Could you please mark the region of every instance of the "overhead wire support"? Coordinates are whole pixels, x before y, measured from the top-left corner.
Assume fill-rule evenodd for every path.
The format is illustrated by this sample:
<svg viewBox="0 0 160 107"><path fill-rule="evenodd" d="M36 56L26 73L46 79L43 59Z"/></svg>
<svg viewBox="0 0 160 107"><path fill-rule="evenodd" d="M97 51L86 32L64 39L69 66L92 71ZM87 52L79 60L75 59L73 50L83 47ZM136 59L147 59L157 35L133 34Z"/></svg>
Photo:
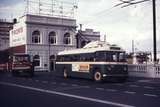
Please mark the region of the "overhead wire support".
<svg viewBox="0 0 160 107"><path fill-rule="evenodd" d="M135 5L141 3L149 1L152 1L150 0L143 0L139 1L133 0L126 0L128 1L124 0L118 0L122 2L118 4L113 7L121 6L121 8L127 7L131 5Z"/></svg>
<svg viewBox="0 0 160 107"><path fill-rule="evenodd" d="M129 4L133 1L136 1L134 0L130 0L126 1L122 0L118 0L122 2L114 6L115 7L125 4Z"/></svg>
<svg viewBox="0 0 160 107"><path fill-rule="evenodd" d="M122 8L132 5L137 5L135 4L142 3L147 1L151 1L149 0L141 0L143 1L133 2L132 2L126 5L122 6Z"/></svg>
<svg viewBox="0 0 160 107"><path fill-rule="evenodd" d="M156 0L152 0L153 15L153 55L154 63L157 63L157 47L156 32ZM150 0L140 0L142 1L130 0L127 1L123 0L118 0L122 2L123 3L120 3L114 6L114 7L121 6L121 8L127 7L133 5L134 5L145 2L150 1L152 1Z"/></svg>

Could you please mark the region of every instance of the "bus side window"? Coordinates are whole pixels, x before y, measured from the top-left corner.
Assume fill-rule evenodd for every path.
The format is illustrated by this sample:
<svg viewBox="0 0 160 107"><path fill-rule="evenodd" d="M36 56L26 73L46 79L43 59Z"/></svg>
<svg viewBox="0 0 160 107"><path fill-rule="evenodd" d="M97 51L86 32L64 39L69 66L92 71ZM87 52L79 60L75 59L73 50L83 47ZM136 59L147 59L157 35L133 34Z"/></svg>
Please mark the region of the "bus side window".
<svg viewBox="0 0 160 107"><path fill-rule="evenodd" d="M71 62L72 61L76 61L76 57L77 56L73 55L71 56L70 57Z"/></svg>
<svg viewBox="0 0 160 107"><path fill-rule="evenodd" d="M78 55L76 55L76 61L79 61L80 60L80 56Z"/></svg>
<svg viewBox="0 0 160 107"><path fill-rule="evenodd" d="M56 61L64 61L64 60L63 56L57 56Z"/></svg>
<svg viewBox="0 0 160 107"><path fill-rule="evenodd" d="M63 63L64 59L64 56L61 56L60 58L60 62L61 60Z"/></svg>
<svg viewBox="0 0 160 107"><path fill-rule="evenodd" d="M68 61L68 57L70 56L63 56L63 60L64 62Z"/></svg>
<svg viewBox="0 0 160 107"><path fill-rule="evenodd" d="M73 57L72 59L72 55L66 55L64 56L63 57L63 61L67 62L68 61L72 61Z"/></svg>
<svg viewBox="0 0 160 107"><path fill-rule="evenodd" d="M83 61L88 61L87 56L88 58L87 54L83 54L82 57L83 57Z"/></svg>
<svg viewBox="0 0 160 107"><path fill-rule="evenodd" d="M101 61L101 58L102 56L100 52L96 52L95 55L96 60L95 58L96 61Z"/></svg>
<svg viewBox="0 0 160 107"><path fill-rule="evenodd" d="M112 56L113 61L116 61L114 62L118 61L118 57L117 53L113 53Z"/></svg>
<svg viewBox="0 0 160 107"><path fill-rule="evenodd" d="M117 60L116 55L113 55L113 61L116 61Z"/></svg>
<svg viewBox="0 0 160 107"><path fill-rule="evenodd" d="M56 59L56 61L60 61L60 56L57 56Z"/></svg>
<svg viewBox="0 0 160 107"><path fill-rule="evenodd" d="M86 56L86 60L89 61L94 61L94 54L93 53L91 54L87 54Z"/></svg>
<svg viewBox="0 0 160 107"><path fill-rule="evenodd" d="M72 55L72 59L70 60L75 61L79 61L79 56L77 55Z"/></svg>

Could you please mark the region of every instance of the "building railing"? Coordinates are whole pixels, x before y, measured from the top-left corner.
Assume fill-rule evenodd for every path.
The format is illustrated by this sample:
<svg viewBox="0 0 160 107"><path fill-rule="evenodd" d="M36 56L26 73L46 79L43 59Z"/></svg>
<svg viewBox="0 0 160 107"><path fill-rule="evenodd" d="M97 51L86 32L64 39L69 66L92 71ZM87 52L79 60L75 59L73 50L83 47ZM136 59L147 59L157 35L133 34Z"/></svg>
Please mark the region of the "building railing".
<svg viewBox="0 0 160 107"><path fill-rule="evenodd" d="M155 65L154 69L156 77L156 78L160 78L160 64L158 65L159 64Z"/></svg>
<svg viewBox="0 0 160 107"><path fill-rule="evenodd" d="M159 64L153 65L155 64L128 64L129 77L130 76L139 77L143 77L156 78L160 78L160 65Z"/></svg>

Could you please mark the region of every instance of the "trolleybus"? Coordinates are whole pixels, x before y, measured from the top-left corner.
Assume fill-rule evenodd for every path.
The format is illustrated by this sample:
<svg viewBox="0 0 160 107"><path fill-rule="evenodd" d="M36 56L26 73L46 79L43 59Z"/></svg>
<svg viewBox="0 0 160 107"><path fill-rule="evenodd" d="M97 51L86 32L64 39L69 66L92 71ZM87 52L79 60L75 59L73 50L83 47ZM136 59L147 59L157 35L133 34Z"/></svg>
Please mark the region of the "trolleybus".
<svg viewBox="0 0 160 107"><path fill-rule="evenodd" d="M116 79L121 81L125 81L127 79L128 75L128 69L126 59L125 51L120 47L116 45L111 45L107 43L100 41L96 41L88 44L84 47L80 49L68 50L60 52L57 54L56 63L56 72L62 75L66 78L68 77L72 77L87 78L92 79L98 82L102 81L106 79L112 79L110 78Z"/></svg>

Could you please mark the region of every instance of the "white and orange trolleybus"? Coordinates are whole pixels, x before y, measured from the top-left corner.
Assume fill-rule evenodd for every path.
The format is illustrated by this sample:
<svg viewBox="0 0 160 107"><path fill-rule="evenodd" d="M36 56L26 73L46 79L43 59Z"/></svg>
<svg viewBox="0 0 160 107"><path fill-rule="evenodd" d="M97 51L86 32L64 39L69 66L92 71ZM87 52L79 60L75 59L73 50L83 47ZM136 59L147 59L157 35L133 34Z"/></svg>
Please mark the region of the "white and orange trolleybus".
<svg viewBox="0 0 160 107"><path fill-rule="evenodd" d="M116 45L111 45L105 42L100 41L96 41L88 44L82 48L80 49L69 50L63 51L58 53L56 57L56 63L55 68L56 66L56 72L62 75L66 78L68 77L72 77L87 78L92 79L98 82L102 81L106 79L116 79L119 81L124 81L127 79L128 75L128 70L125 52L122 48Z"/></svg>

